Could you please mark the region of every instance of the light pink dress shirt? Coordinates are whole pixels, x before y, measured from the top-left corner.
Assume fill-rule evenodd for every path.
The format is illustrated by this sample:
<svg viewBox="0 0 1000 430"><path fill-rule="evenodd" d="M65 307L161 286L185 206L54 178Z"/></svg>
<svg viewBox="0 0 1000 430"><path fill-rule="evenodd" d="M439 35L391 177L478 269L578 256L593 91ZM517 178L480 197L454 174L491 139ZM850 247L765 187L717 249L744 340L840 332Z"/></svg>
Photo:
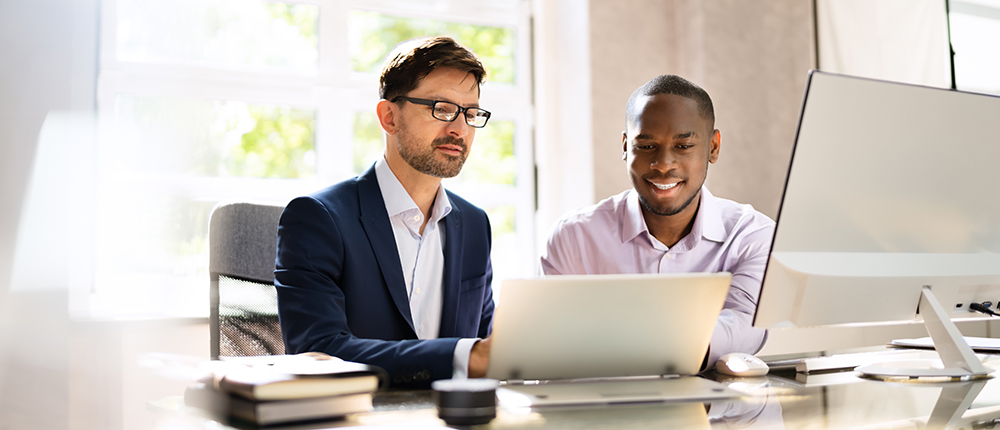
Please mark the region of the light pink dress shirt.
<svg viewBox="0 0 1000 430"><path fill-rule="evenodd" d="M707 364L710 368L720 356L732 352L757 353L766 341L766 331L751 327L775 225L774 221L750 206L715 197L702 186L700 205L691 232L669 249L649 233L642 215L637 193L629 190L567 215L556 223L541 261L541 269L545 275L704 272L730 272L733 276L729 291L712 336Z"/></svg>

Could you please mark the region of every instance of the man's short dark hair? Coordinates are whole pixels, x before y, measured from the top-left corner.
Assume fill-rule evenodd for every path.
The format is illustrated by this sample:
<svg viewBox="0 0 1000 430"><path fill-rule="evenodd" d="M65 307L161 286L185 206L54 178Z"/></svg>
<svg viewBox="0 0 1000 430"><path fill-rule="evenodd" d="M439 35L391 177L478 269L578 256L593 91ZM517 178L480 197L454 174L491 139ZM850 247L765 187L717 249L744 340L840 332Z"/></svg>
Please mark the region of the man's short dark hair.
<svg viewBox="0 0 1000 430"><path fill-rule="evenodd" d="M629 98L626 107L626 127L634 122L636 102L639 97L660 94L668 94L682 96L693 100L698 104L700 117L708 121L710 129L714 129L714 108L710 97L706 91L697 85L681 77L674 75L661 75L652 79L634 91Z"/></svg>
<svg viewBox="0 0 1000 430"><path fill-rule="evenodd" d="M406 95L416 87L420 81L435 69L441 67L451 68L470 73L476 80L477 86L481 86L486 81L486 69L475 53L448 36L438 36L425 39L414 39L399 43L388 56L380 75L380 98L390 101L397 97Z"/></svg>

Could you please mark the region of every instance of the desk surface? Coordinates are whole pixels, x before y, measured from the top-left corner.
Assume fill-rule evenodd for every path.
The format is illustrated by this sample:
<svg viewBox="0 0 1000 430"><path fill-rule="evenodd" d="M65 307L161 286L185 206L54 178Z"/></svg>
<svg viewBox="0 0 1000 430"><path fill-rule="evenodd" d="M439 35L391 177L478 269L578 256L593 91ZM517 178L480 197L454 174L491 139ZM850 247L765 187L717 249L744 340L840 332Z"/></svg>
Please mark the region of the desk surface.
<svg viewBox="0 0 1000 430"><path fill-rule="evenodd" d="M719 375L715 379L746 396L726 401L616 405L599 407L547 408L511 412L498 407L497 418L487 425L474 427L478 429L544 428L559 429L603 429L618 428L641 429L846 429L866 428L879 429L921 429L940 426L927 426L929 417L944 418L945 422L954 415L951 428L978 429L994 428L994 420L1000 424L1000 379L991 379L970 383L931 384L915 383L893 383L860 379L850 372L803 377L792 374L752 378L735 378ZM438 417L429 391L391 391L376 394L374 412L355 415L336 421L275 427L279 428L312 429L371 426L381 429L433 429L448 428ZM152 427L156 429L230 429L239 428L220 425L194 410L184 406L179 398L167 398L151 406L160 411ZM972 405L943 411L941 405L961 403L953 398L969 392Z"/></svg>

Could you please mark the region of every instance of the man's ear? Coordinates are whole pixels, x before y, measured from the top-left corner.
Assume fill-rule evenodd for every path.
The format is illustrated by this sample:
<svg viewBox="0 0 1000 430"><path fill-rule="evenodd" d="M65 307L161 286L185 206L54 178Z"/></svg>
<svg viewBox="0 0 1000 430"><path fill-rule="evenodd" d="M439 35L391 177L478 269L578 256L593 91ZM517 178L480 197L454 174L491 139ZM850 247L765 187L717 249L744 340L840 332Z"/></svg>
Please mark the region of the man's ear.
<svg viewBox="0 0 1000 430"><path fill-rule="evenodd" d="M622 134L622 160L627 160L627 152L628 154L627 145L627 131L623 131Z"/></svg>
<svg viewBox="0 0 1000 430"><path fill-rule="evenodd" d="M721 147L721 132L717 129L714 130L710 144L709 162L714 164L718 160L719 154Z"/></svg>
<svg viewBox="0 0 1000 430"><path fill-rule="evenodd" d="M391 135L396 134L399 128L399 115L400 113L398 105L387 100L380 100L377 105L376 111L380 126L386 134Z"/></svg>

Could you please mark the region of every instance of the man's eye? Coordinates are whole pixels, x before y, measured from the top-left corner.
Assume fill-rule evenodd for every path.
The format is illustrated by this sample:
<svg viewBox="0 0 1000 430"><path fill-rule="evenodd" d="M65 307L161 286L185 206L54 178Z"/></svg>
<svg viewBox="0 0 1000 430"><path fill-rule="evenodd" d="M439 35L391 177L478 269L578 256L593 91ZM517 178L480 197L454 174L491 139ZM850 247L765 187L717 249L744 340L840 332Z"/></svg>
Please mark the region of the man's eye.
<svg viewBox="0 0 1000 430"><path fill-rule="evenodd" d="M641 150L648 150L656 148L653 146L655 145L636 145L635 148Z"/></svg>
<svg viewBox="0 0 1000 430"><path fill-rule="evenodd" d="M688 149L694 146L695 145L689 144L681 144L676 146L678 147L676 148L683 149Z"/></svg>

